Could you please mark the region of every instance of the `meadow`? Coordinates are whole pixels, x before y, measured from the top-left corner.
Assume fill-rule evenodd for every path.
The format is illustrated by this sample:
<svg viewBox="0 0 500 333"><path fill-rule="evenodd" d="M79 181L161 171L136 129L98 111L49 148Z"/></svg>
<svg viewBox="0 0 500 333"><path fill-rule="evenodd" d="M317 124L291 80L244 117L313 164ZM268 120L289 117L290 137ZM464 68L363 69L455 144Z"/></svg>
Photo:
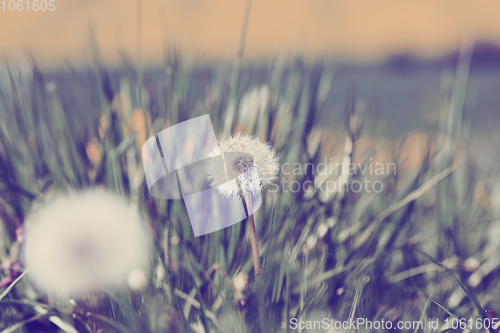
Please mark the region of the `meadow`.
<svg viewBox="0 0 500 333"><path fill-rule="evenodd" d="M194 64L174 50L166 55L164 66L150 75L125 64L111 73L97 59L92 70L67 69L64 77L42 71L33 59L24 68L6 63L0 94L0 306L0 332L261 332L254 280L257 273L262 278L268 332L389 332L495 331L489 319L500 306L497 295L500 287L496 207L498 191L494 141L478 141L462 113L468 81L467 60L460 60L449 86L436 93L441 97L427 126L392 138L388 136L382 122L363 113L365 106L358 98L356 77L345 82L346 94L340 102L342 117L332 118L334 106L328 101L336 68L303 60L299 55L277 58L261 71L262 83L250 85L253 68L242 63L223 63L204 68L205 75L193 76ZM260 251L261 273L254 270L248 220L206 235L195 238L183 200L159 200L150 195L145 179L141 153L144 142L163 129L204 114L209 114L218 140L237 133L248 133L271 145L280 156L279 179L263 193L262 207L254 213ZM78 299L58 299L33 285L23 259L25 223L34 209L58 196L68 196L85 190L106 191L128 200L140 213L150 237L151 249L144 284L98 290ZM332 320L356 322L360 319L390 322L392 326L335 327Z"/></svg>

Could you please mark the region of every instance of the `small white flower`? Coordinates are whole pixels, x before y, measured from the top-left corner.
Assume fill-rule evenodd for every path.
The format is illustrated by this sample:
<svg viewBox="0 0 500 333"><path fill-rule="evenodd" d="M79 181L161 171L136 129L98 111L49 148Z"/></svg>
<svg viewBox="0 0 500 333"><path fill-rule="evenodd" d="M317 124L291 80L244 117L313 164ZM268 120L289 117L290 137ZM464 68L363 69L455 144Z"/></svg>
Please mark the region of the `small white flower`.
<svg viewBox="0 0 500 333"><path fill-rule="evenodd" d="M108 194L91 192L59 198L35 211L27 220L26 249L26 262L30 269L30 275L37 286L50 293L78 296L88 292L111 286L125 285L130 273L145 267L148 253L147 249L148 243L147 234L137 211L124 200Z"/></svg>
<svg viewBox="0 0 500 333"><path fill-rule="evenodd" d="M228 197L243 194L250 194L254 195L277 179L277 175L279 170L278 156L269 144L260 142L258 138L244 134L237 134L219 142L212 150L207 157L212 157L208 162L206 166L207 175L212 187L216 187L220 193Z"/></svg>
<svg viewBox="0 0 500 333"><path fill-rule="evenodd" d="M239 273L233 280L233 287L237 292L241 292L248 288L248 277L247 275L243 273Z"/></svg>
<svg viewBox="0 0 500 333"><path fill-rule="evenodd" d="M147 286L148 281L145 272L141 269L133 269L128 275L127 281L130 288L130 289L138 291L144 290Z"/></svg>

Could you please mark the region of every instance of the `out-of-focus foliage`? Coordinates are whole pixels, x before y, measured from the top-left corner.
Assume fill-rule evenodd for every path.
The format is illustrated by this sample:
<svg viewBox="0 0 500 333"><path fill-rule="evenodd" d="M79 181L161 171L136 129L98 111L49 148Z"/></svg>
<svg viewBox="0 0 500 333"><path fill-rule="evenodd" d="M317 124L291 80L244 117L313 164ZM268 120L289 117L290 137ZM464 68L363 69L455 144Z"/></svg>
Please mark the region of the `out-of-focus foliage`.
<svg viewBox="0 0 500 333"><path fill-rule="evenodd" d="M192 66L175 53L168 56L163 74L145 78L143 87L139 87L135 71L127 66L113 76L101 68L89 73L73 73L64 79L51 79L33 64L27 71L6 64L7 74L0 86L0 257L2 286L0 290L0 330L23 332L99 332L259 332L257 306L252 287L254 273L246 221L195 239L182 200L158 200L149 195L141 162L141 145L161 129L203 114L210 114L218 139L222 138L228 104L230 67L223 65L211 67L202 100L191 100L191 91L201 86L192 79ZM248 87L250 69L243 66L236 92L237 107L231 133L246 132L269 142L280 154L281 171L279 181L264 193L262 208L255 215L264 269L263 277L270 332L290 332L290 319L308 320L362 318L391 321L424 319L424 331L430 331L427 319L452 317L443 308L460 318L482 317L477 308L499 309L499 262L493 234L497 223L494 215L496 171L471 152L471 133L461 119L460 94L441 93L444 109L434 111L440 115L436 127L410 133L399 140L389 140L377 125L377 119L366 119L356 98L356 83L353 79L345 99L345 125L329 128L317 121L334 107L325 103L335 72L325 65L278 59L269 72L266 84ZM100 187L127 198L138 205L151 232L155 248L149 270L147 286L140 290L103 290L78 300L53 299L32 287L28 273L11 289L7 289L25 268L21 264L24 222L31 209L58 194ZM376 191L352 191L351 183L378 180ZM357 174L337 173L339 163L356 164ZM378 163L393 168L380 173L360 169ZM467 82L467 75L457 75L453 85L458 92ZM328 191L339 178L348 185L347 191ZM328 172L315 168L325 161ZM440 262L452 271L445 271L435 263ZM465 284L468 296L454 276ZM432 256L434 263L415 249Z"/></svg>

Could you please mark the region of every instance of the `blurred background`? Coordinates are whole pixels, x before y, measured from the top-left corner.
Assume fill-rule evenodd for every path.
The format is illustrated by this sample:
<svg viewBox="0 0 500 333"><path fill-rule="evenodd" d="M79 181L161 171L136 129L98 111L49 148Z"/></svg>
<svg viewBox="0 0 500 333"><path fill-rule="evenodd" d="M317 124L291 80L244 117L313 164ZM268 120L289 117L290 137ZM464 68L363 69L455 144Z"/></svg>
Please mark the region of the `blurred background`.
<svg viewBox="0 0 500 333"><path fill-rule="evenodd" d="M444 332L454 319L467 318L465 331L484 332L488 317L499 311L500 178L498 173L500 109L500 2L489 0L353 1L127 0L54 0L55 11L33 11L33 3L10 12L8 0L4 11L0 2L0 279L0 332L260 332L249 233L246 221L205 236L194 237L183 201L154 199L148 192L140 152L145 141L166 127L209 113L218 140L237 133L248 133L270 143L279 154L282 166L277 190L263 192L263 204L255 216L260 245L269 332L291 332L290 320L353 319L423 321L425 332ZM32 286L22 261L24 223L31 210L59 196L97 187L126 198L137 205L152 235L154 247L145 285L96 292L78 301L54 300ZM329 190L342 180L350 185L362 181L380 182L382 191ZM314 328L301 332L335 332L330 328ZM376 172L377 165L395 165L394 169ZM319 163L333 165L333 171L323 173ZM428 321L440 319L438 328L430 328ZM353 168L339 172L339 163ZM388 330L362 328L363 332Z"/></svg>

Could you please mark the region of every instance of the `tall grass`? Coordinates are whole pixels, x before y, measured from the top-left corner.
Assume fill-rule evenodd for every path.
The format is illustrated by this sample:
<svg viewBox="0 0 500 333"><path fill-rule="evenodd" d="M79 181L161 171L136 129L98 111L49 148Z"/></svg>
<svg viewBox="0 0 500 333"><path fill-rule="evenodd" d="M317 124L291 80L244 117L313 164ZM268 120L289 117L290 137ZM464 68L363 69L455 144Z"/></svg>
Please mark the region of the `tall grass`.
<svg viewBox="0 0 500 333"><path fill-rule="evenodd" d="M96 322L105 332L260 332L254 278L249 278L248 292L237 300L232 278L241 273L254 277L248 223L241 223L195 239L183 201L154 199L146 190L140 150L146 139L161 129L202 114L209 113L219 139L226 132L245 131L271 143L281 154L281 163L320 164L326 156L339 163L367 163L371 160L397 164L396 172L375 177L385 185L380 193L344 191L327 193L327 187L337 176L306 170L298 175L285 168L280 176L280 192L264 191L262 208L254 214L263 269L262 278L269 332L291 332L290 318L305 320L364 318L371 320L424 320L424 331L431 332L427 319L464 318L482 318L484 309L498 309L498 261L490 262L497 254L487 246L487 231L493 217L476 192L479 182L497 173L481 167L482 162L468 152L469 132L459 109L448 107L436 129L426 129L427 142L411 135L397 142L388 142L382 132L365 133L364 128L372 128L356 105L356 81L352 82L346 105L345 129L326 128L317 122L319 115L333 108L325 103L334 73L319 64L307 64L301 59L280 58L271 66L264 90L269 92L245 99L253 90L241 79L237 90L225 64L215 66L203 100L193 101L190 92L193 86L193 68L173 49L166 57L161 76L152 77L123 68L117 81L99 64L92 75L78 74L88 80L83 87L78 78L70 80L74 98L62 95L61 81L40 70L33 59L28 70L4 63L8 79L0 85L0 164L0 258L2 284L0 306L0 330L22 332L92 332ZM82 300L69 307L51 303L42 292L32 288L28 273L21 280L16 280L26 267L16 269L23 238L16 237L31 209L54 195L89 188L104 188L137 202L152 232L155 248L146 290L102 290L94 301ZM460 106L467 85L464 64L460 64L453 94L442 91L443 104ZM297 181L305 190L309 180L317 191L283 191L282 181ZM418 147L424 147L422 157L409 149L413 139ZM359 175L344 175L349 184L361 179ZM241 72L250 74L251 68L242 64ZM234 110L234 120L228 117L227 110ZM242 109L251 110L255 114L241 114ZM263 107L243 107L250 102ZM449 127L449 118L457 125Z"/></svg>

